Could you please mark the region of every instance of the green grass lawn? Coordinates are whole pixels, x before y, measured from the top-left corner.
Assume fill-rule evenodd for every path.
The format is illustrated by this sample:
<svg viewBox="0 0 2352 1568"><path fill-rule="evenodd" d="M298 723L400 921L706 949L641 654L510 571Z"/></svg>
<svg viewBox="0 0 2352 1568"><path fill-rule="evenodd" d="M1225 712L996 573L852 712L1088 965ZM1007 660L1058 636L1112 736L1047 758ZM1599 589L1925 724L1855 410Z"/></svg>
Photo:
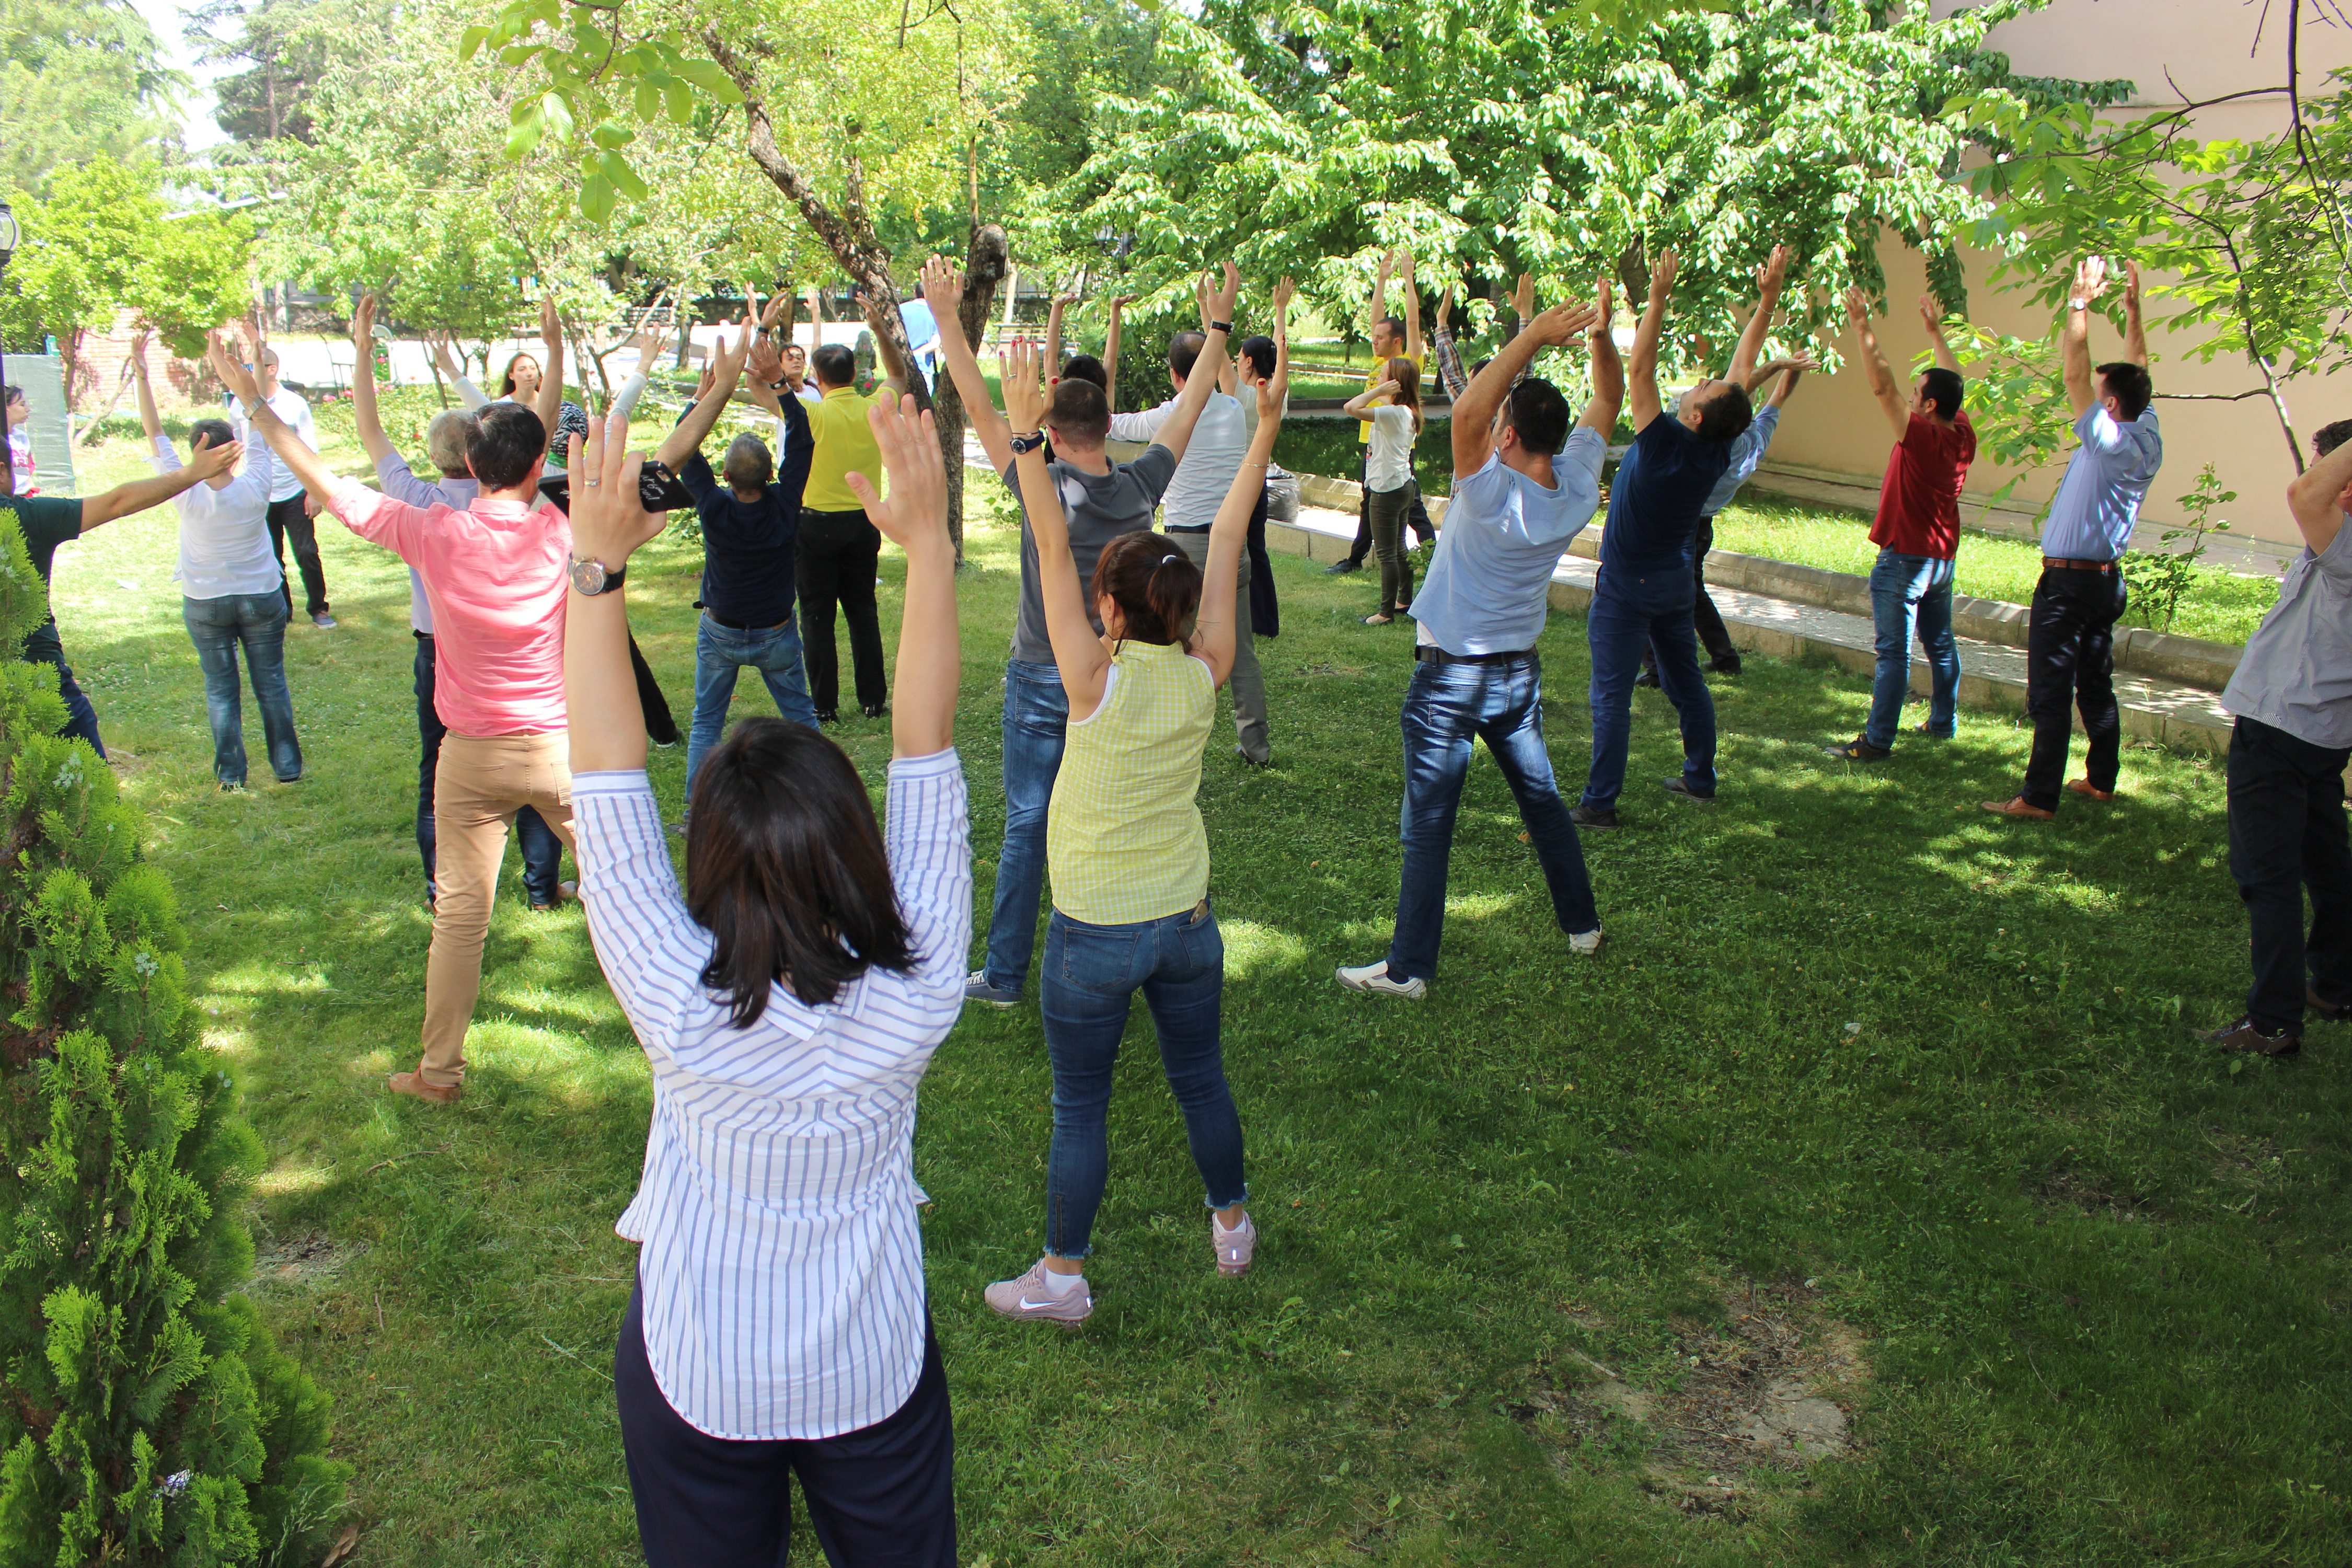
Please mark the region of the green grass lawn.
<svg viewBox="0 0 2352 1568"><path fill-rule="evenodd" d="M1398 718L1409 637L1359 626L1370 590L1284 557L1285 635L1263 646L1278 763L1244 770L1222 725L1202 789L1230 960L1226 1043L1265 1241L1248 1280L1213 1276L1194 1176L1139 1007L1121 1068L1090 1325L1075 1334L990 1320L977 1293L1036 1254L1050 1088L1034 1005L966 1016L929 1076L917 1150L933 1303L957 1408L964 1561L975 1564L1948 1564L2340 1563L2352 1559L2352 1239L2344 1032L2324 1027L2301 1060L2230 1066L2188 1033L2230 1016L2243 984L2244 921L2225 870L2221 773L2210 758L2129 751L2120 802L2036 827L1985 818L1973 803L2014 789L2027 740L2011 719L1964 712L1959 735L1867 772L1823 759L1867 706L1864 678L1760 658L1720 685L1723 804L1677 807L1658 788L1678 754L1667 706L1640 693L1624 832L1587 841L1610 942L1593 961L1568 953L1496 771L1473 763L1454 847L1443 974L1418 1006L1340 993L1329 972L1382 951L1397 890ZM629 1563L637 1554L606 1368L634 1259L611 1229L635 1184L650 1101L644 1062L597 970L580 913L530 914L511 859L489 939L467 1100L447 1110L386 1097L383 1075L415 1059L429 926L411 833L415 754L404 571L331 522L322 537L341 631L289 633L289 674L310 772L299 785L214 790L197 666L178 620L170 514L112 525L59 553L55 596L67 646L190 918L192 981L271 1161L253 1202L264 1314L337 1400L337 1453L353 1462L360 1567ZM975 484L961 731L982 910L1002 828L997 683L1017 577L1013 533ZM697 555L666 540L631 574L635 630L675 701L689 694ZM1582 624L1556 615L1544 636L1553 754L1571 788L1587 758ZM1765 1413L1822 1435L1820 1457L1759 1465L1739 1436ZM879 792L887 727L857 721L838 736ZM680 804L682 749L653 761L665 806ZM894 638L902 565L886 555L885 628Z"/></svg>

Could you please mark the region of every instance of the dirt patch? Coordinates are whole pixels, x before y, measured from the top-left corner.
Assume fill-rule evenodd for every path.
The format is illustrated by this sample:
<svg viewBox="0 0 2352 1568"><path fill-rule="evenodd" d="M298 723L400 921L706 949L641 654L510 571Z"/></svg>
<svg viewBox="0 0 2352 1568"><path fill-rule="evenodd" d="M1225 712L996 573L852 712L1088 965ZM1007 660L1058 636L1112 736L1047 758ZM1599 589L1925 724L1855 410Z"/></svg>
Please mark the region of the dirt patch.
<svg viewBox="0 0 2352 1568"><path fill-rule="evenodd" d="M331 1278L366 1250L364 1243L338 1244L322 1233L311 1232L275 1238L257 1252L251 1283L257 1289L281 1289Z"/></svg>
<svg viewBox="0 0 2352 1568"><path fill-rule="evenodd" d="M2154 1205L2095 1173L2062 1165L2054 1167L2033 1187L2035 1196L2044 1204L2073 1206L2084 1213L2126 1221L2151 1220L2160 1217Z"/></svg>
<svg viewBox="0 0 2352 1568"><path fill-rule="evenodd" d="M1676 1321L1673 1352L1678 1365L1641 1385L1580 1351L1566 1350L1514 1413L1538 1435L1646 1451L1654 1488L1688 1511L1737 1510L1744 1475L1761 1467L1792 1471L1818 1459L1843 1457L1856 1447L1851 1415L1869 1374L1861 1335L1819 1310L1817 1292L1805 1283L1743 1284L1727 1291L1722 1322Z"/></svg>

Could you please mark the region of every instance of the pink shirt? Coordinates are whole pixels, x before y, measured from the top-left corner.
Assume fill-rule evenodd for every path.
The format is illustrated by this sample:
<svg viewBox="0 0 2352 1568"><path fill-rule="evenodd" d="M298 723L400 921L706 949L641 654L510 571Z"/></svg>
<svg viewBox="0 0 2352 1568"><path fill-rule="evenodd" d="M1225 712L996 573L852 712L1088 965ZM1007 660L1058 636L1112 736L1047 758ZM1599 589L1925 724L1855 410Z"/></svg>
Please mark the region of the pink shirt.
<svg viewBox="0 0 2352 1568"><path fill-rule="evenodd" d="M419 509L353 482L337 488L331 509L358 535L392 550L418 572L431 609L436 642L436 709L446 726L459 734L477 736L553 731L566 728L563 680L563 630L572 539L567 518L550 505L530 510L515 501L478 496L464 511L439 504Z"/></svg>

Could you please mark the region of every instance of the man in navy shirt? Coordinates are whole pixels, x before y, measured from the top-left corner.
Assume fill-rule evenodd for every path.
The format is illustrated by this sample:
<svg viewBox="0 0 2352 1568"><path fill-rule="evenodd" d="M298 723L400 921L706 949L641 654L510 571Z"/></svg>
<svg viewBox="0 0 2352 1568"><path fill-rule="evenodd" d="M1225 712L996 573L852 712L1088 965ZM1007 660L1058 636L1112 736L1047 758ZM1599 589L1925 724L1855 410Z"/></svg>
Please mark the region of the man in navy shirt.
<svg viewBox="0 0 2352 1568"><path fill-rule="evenodd" d="M1615 477L1601 548L1601 568L1588 620L1593 737L1588 784L1571 816L1580 826L1610 830L1620 826L1616 807L1626 768L1631 699L1645 647L1654 647L1660 683L1680 716L1685 754L1683 773L1664 787L1685 801L1712 802L1717 788L1715 710L1696 661L1691 547L1700 520L1754 415L1745 388L1782 289L1787 247L1776 247L1759 276L1760 300L1739 340L1727 380L1703 380L1684 395L1674 416L1664 413L1656 379L1658 340L1676 268L1674 250L1662 251L1654 267L1647 306L1638 328L1628 369L1628 416L1637 434Z"/></svg>

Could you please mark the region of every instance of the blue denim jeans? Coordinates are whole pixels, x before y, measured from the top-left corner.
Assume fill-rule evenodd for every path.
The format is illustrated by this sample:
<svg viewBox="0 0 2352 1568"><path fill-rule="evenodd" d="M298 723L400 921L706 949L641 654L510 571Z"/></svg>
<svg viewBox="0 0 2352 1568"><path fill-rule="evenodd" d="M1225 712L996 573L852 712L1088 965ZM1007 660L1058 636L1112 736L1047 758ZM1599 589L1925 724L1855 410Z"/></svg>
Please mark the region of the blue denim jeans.
<svg viewBox="0 0 2352 1568"><path fill-rule="evenodd" d="M1048 807L1065 744L1068 704L1055 665L1013 660L1007 663L1002 731L1002 771L1006 801L1004 835L996 871L984 970L991 985L1016 993L1024 986L1033 955L1045 870L1045 833Z"/></svg>
<svg viewBox="0 0 2352 1568"><path fill-rule="evenodd" d="M417 634L412 686L416 699L420 742L419 782L415 833L427 883L428 900L436 898L437 833L436 828L435 795L439 754L447 731L435 704L437 668L436 645L431 634ZM524 805L516 809L515 833L522 860L522 879L528 900L535 906L553 904L559 897L562 842L533 806Z"/></svg>
<svg viewBox="0 0 2352 1568"><path fill-rule="evenodd" d="M223 785L241 785L247 781L247 761L243 735L237 650L243 649L247 674L261 715L270 766L278 780L289 783L300 778L303 767L282 651L289 611L281 594L264 594L183 600L184 623L197 653L205 685L208 716L215 747L215 775Z"/></svg>
<svg viewBox="0 0 2352 1568"><path fill-rule="evenodd" d="M1654 647L1659 683L1679 714L1685 757L1682 778L1693 793L1711 797L1717 789L1715 709L1697 664L1694 614L1695 585L1687 571L1633 577L1604 567L1587 616L1591 670L1589 694L1593 738L1589 776L1580 804L1594 810L1612 810L1623 786L1630 737L1630 700L1644 647Z"/></svg>
<svg viewBox="0 0 2352 1568"><path fill-rule="evenodd" d="M738 629L721 626L706 612L698 619L695 697L687 762L688 791L704 755L719 742L740 668L758 669L781 716L815 730L818 715L808 692L801 642L795 625L790 620L776 627Z"/></svg>
<svg viewBox="0 0 2352 1568"><path fill-rule="evenodd" d="M1155 1024L1165 1076L1184 1116L1189 1144L1211 1209L1223 1209L1246 1200L1242 1130L1223 1068L1220 1026L1224 949L1213 913L1205 899L1198 908L1147 922L1105 926L1076 921L1055 910L1050 920L1041 990L1045 1034L1053 1073L1054 1130L1047 1171L1046 1251L1066 1258L1085 1258L1108 1174L1107 1116L1118 1052L1135 991L1141 990Z"/></svg>
<svg viewBox="0 0 2352 1568"><path fill-rule="evenodd" d="M1928 733L1949 738L1955 731L1959 659L1951 624L1955 562L1881 550L1870 577L1875 638L1875 667L1871 711L1862 737L1867 745L1891 750L1899 725L1902 702L1909 689L1910 648L1915 633L1925 648L1932 675Z"/></svg>
<svg viewBox="0 0 2352 1568"><path fill-rule="evenodd" d="M49 662L58 672L59 695L67 706L68 721L58 732L62 738L81 738L88 742L100 760L105 760L107 755L100 735L96 713L86 694L79 685L69 666L60 658L36 657L27 654L28 662Z"/></svg>
<svg viewBox="0 0 2352 1568"><path fill-rule="evenodd" d="M1541 728L1540 660L1533 656L1504 665L1418 663L1402 710L1405 780L1400 831L1404 848L1403 871L1388 971L1399 980L1435 975L1456 814L1475 739L1483 738L1513 794L1548 884L1559 924L1570 934L1590 931L1600 924L1577 831L1559 795Z"/></svg>

